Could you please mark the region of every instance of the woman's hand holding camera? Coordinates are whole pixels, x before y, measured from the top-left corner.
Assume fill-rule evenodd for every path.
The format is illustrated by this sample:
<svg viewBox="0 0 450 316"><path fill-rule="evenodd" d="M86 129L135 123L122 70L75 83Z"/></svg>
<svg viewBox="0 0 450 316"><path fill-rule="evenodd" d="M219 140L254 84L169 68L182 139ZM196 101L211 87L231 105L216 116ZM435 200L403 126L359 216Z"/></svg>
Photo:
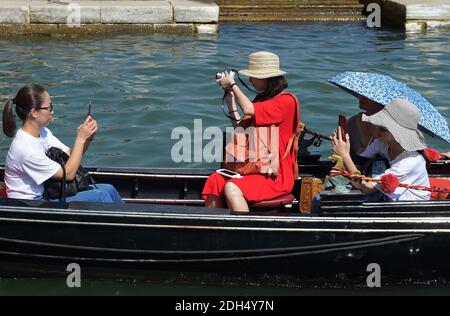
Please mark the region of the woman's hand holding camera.
<svg viewBox="0 0 450 316"><path fill-rule="evenodd" d="M235 81L229 73L230 72L226 71L224 72L224 76L219 79L216 80L216 82L220 85L221 85L224 90L230 90L232 85L236 82Z"/></svg>

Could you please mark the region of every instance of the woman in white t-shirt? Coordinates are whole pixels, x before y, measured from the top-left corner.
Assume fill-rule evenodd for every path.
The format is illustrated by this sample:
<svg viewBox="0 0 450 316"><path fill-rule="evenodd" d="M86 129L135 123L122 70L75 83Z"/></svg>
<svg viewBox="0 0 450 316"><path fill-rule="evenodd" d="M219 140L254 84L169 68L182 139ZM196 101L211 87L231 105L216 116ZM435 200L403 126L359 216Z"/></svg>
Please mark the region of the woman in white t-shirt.
<svg viewBox="0 0 450 316"><path fill-rule="evenodd" d="M60 165L46 156L46 151L51 147L57 147L63 150L70 156L65 166L66 172L66 179L70 181L74 179L84 153L87 149L97 130L97 122L90 116L78 127L77 134L73 148L69 148L56 138L47 127L53 119L53 107L50 96L46 90L40 85L33 84L22 87L14 98L6 103L3 113L3 132L9 137L14 137L6 158L5 169L5 180L8 198L27 199L43 199L44 183L47 179L53 178L59 180L63 180L63 171ZM98 184L89 190L78 193L74 196L66 198L66 202L77 201L90 201L119 203L123 202L115 188L108 184ZM16 124L13 113L14 111L22 122L22 126L15 134Z"/></svg>
<svg viewBox="0 0 450 316"><path fill-rule="evenodd" d="M391 167L382 174L376 176L375 178L380 178L385 174L392 174L396 175L401 183L430 187L428 174L426 168L426 162L423 156L417 152L426 148L423 135L418 129L418 124L421 114L414 105L404 99L397 98L393 101L381 111L371 116L362 115L362 120L373 124L376 128L376 138L361 155L370 159L379 155L389 160ZM361 183L353 181L353 185L364 193L370 195L375 194L379 192L383 193L383 200L392 200L397 201L430 200L430 193L427 191L403 188L398 188L392 193L386 193L381 191L379 184L362 181ZM346 142L339 128L337 135L332 136L333 146L334 151L343 158L346 169L350 172L358 172L350 156L350 146L348 133L346 136Z"/></svg>

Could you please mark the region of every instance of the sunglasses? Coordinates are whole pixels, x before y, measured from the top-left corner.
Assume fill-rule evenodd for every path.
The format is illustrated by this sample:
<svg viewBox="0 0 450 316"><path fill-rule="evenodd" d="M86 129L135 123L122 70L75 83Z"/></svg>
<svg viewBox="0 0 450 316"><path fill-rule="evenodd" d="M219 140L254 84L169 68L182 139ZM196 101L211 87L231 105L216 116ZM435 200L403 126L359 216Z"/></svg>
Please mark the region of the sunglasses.
<svg viewBox="0 0 450 316"><path fill-rule="evenodd" d="M39 107L38 110L48 110L49 112L53 112L53 106L51 102L50 105L47 107Z"/></svg>

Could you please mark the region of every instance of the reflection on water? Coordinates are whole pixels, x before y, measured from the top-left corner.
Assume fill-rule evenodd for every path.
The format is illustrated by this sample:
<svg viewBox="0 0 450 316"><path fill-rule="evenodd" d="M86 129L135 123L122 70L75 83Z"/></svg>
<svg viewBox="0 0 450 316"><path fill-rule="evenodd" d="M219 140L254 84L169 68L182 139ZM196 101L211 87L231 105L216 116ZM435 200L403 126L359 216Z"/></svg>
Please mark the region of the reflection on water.
<svg viewBox="0 0 450 316"><path fill-rule="evenodd" d="M180 166L170 160L170 149L176 141L170 139L172 129L177 126L192 128L194 119L203 119L203 127L214 126L224 127L228 124L220 109L222 91L214 83L214 73L229 68L244 68L248 53L258 50L274 51L280 56L283 69L288 72L289 89L300 96L302 116L309 128L323 134L330 134L337 122L337 114L351 115L357 111L357 102L352 96L327 83L327 79L339 72L351 70L358 71L376 71L389 74L418 90L448 118L450 114L447 91L450 73L448 31L411 34L390 30L367 29L362 22L350 23L252 24L223 24L218 35L213 36L125 35L56 40L42 39L0 39L0 98L3 103L24 84L34 82L46 85L54 99L56 117L51 127L62 140L70 146L73 142L76 127L85 115L90 98L93 103L93 112L100 125L98 134L85 159L85 165L165 167ZM0 162L4 160L10 140L0 137ZM442 150L450 149L439 141L431 140L429 144ZM326 157L330 151L329 144L325 144L319 149ZM181 167L206 166L206 164L186 163Z"/></svg>

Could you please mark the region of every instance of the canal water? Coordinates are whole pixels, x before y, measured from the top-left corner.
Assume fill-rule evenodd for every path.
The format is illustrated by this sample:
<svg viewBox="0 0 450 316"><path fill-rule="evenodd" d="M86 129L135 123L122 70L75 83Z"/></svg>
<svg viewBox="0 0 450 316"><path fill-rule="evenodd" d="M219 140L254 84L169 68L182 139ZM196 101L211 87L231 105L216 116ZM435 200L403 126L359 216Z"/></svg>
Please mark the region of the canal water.
<svg viewBox="0 0 450 316"><path fill-rule="evenodd" d="M389 74L421 92L446 118L450 117L450 101L448 96L450 73L450 31L432 32L425 34L407 34L398 31L369 29L362 23L327 23L268 24L222 24L218 36L126 35L55 40L44 38L0 39L0 99L2 103L14 95L21 86L28 83L44 84L52 94L55 107L55 120L50 126L58 137L69 146L73 144L76 128L86 115L89 101L93 102L93 113L100 127L97 137L85 157L83 164L93 166L188 167L218 166L203 161L176 163L171 160L171 148L179 139L170 139L174 127L185 127L193 131L195 119L201 119L203 130L210 126L226 127L230 124L220 110L222 91L214 82L216 72L229 68L245 68L248 54L259 49L276 52L281 57L281 67L288 72L289 89L300 97L302 118L311 130L329 135L337 124L337 114L353 115L358 109L357 100L346 92L328 83L327 79L341 71L375 71ZM4 161L10 142L3 134L0 138L0 161ZM442 150L450 151L450 146L431 139L428 144ZM331 150L328 143L320 147L321 154L328 156Z"/></svg>
<svg viewBox="0 0 450 316"><path fill-rule="evenodd" d="M91 99L94 115L101 128L82 163L91 166L176 167L216 167L218 163L192 162L175 163L171 158L171 148L179 140L170 138L175 127L186 127L193 132L195 119L202 119L203 130L211 125L223 128L229 125L220 108L222 91L214 82L216 72L231 68L240 69L245 67L248 54L260 50L272 51L280 56L282 69L288 72L289 89L300 97L302 118L311 130L329 135L336 126L338 114L351 115L358 111L357 99L328 83L327 79L342 71L374 71L388 74L404 82L424 95L448 120L450 116L450 100L448 95L450 78L450 31L446 30L415 34L386 29L368 29L363 22L272 24L222 24L218 35L123 35L64 39L30 38L0 39L0 102L5 103L23 84L40 83L47 87L54 100L55 118L50 127L59 138L68 145L72 145L76 129L86 114ZM108 280L88 282L78 293L83 294L216 294L298 294L298 290L286 288L274 292L257 286L231 287L228 292L214 286L203 285L141 284ZM72 294L60 279L2 279L0 283L0 294ZM0 161L4 161L10 142L5 136L0 136ZM429 145L443 151L450 151L450 146L434 139L428 139ZM318 150L326 157L332 152L329 144L324 143Z"/></svg>

